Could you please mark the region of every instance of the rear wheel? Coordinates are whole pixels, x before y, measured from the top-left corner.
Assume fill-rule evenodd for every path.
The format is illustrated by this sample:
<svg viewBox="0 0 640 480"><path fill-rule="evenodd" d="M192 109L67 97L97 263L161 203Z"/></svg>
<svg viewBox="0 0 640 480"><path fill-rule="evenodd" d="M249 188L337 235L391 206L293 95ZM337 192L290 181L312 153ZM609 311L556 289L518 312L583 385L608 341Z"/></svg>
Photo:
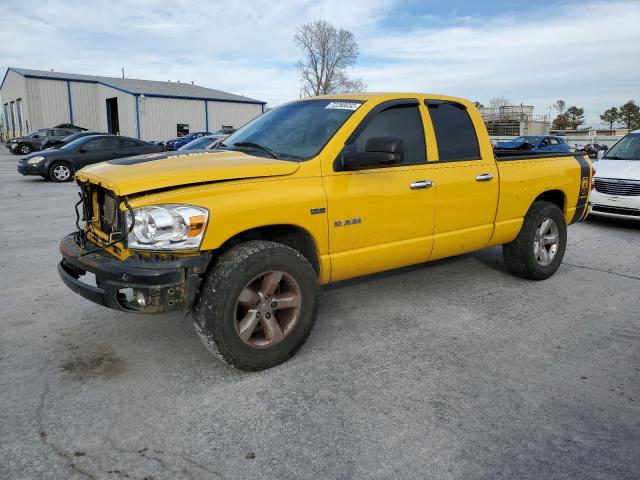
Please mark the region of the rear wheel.
<svg viewBox="0 0 640 480"><path fill-rule="evenodd" d="M280 364L292 356L304 344L314 325L317 282L316 272L304 256L287 246L267 241L248 241L233 248L222 255L211 270L203 284L194 314L196 332L209 350L228 364L243 370L261 370Z"/></svg>
<svg viewBox="0 0 640 480"><path fill-rule="evenodd" d="M20 144L18 147L17 151L21 154L24 155L26 155L32 152L32 149L30 145L28 144Z"/></svg>
<svg viewBox="0 0 640 480"><path fill-rule="evenodd" d="M73 170L71 166L65 162L54 162L50 167L48 173L49 178L59 183L71 181L73 178Z"/></svg>
<svg viewBox="0 0 640 480"><path fill-rule="evenodd" d="M525 278L536 280L540 280L548 278L554 274L561 264L566 248L567 233L565 220L561 210L557 205L547 202L535 202L525 217L524 222L518 237L512 242L503 246L503 256L508 267L513 274Z"/></svg>

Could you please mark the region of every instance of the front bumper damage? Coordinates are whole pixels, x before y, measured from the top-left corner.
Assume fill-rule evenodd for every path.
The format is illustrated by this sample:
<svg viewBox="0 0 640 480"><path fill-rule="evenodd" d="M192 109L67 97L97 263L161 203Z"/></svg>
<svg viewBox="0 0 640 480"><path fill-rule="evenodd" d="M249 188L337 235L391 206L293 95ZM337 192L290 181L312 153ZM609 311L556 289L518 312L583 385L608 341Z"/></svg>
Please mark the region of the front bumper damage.
<svg viewBox="0 0 640 480"><path fill-rule="evenodd" d="M174 257L170 259L150 258L139 256L132 256L123 261L118 259L103 251L82 255L98 246L88 241L84 249L75 242L75 234L69 234L61 241L60 250L63 258L57 268L63 281L69 288L85 298L106 307L118 310L137 313L162 313L191 310L192 306L212 255L208 253L184 257ZM95 286L79 279L88 273L95 274Z"/></svg>

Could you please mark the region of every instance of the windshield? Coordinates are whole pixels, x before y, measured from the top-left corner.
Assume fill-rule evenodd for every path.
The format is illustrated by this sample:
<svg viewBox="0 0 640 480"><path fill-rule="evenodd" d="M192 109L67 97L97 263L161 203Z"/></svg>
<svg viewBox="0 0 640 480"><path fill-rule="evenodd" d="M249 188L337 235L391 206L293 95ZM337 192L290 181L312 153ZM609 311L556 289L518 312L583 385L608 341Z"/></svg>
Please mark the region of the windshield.
<svg viewBox="0 0 640 480"><path fill-rule="evenodd" d="M615 160L640 160L640 133L636 133L632 134L628 134L619 141L611 148L607 152L603 157L604 159Z"/></svg>
<svg viewBox="0 0 640 480"><path fill-rule="evenodd" d="M539 141L541 137L521 136L516 138L512 141L522 143L527 142L525 143L535 144Z"/></svg>
<svg viewBox="0 0 640 480"><path fill-rule="evenodd" d="M276 108L258 117L218 144L219 149L249 151L253 154L297 161L307 160L317 155L320 151L350 116L364 102L349 100L303 100L290 103Z"/></svg>
<svg viewBox="0 0 640 480"><path fill-rule="evenodd" d="M211 143L215 140L209 137L201 137L203 138L196 139L179 148L178 150L186 150L203 149L207 147Z"/></svg>

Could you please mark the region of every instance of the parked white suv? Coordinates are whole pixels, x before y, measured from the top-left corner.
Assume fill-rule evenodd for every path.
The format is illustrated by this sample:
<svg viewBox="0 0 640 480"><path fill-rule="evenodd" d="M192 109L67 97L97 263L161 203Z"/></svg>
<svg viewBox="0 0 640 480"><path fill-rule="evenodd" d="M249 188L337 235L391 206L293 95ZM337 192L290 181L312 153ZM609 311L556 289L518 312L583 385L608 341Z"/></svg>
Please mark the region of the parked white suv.
<svg viewBox="0 0 640 480"><path fill-rule="evenodd" d="M594 215L635 220L640 221L640 130L636 130L629 133L608 150L602 158L593 164L597 174L593 177L595 188L591 193L590 200L592 208L590 214Z"/></svg>

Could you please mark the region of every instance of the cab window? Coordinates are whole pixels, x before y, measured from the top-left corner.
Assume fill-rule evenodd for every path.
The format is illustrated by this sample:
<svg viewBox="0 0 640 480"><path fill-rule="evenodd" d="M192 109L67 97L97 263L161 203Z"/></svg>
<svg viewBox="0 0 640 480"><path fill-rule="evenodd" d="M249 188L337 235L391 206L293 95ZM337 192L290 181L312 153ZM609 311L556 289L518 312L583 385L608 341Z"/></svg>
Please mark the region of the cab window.
<svg viewBox="0 0 640 480"><path fill-rule="evenodd" d="M480 159L479 144L474 126L464 105L456 103L443 101L427 100L426 102L435 133L440 161L459 161Z"/></svg>
<svg viewBox="0 0 640 480"><path fill-rule="evenodd" d="M377 114L369 121L364 129L352 143L345 148L344 152L364 152L368 140L377 137L392 137L400 139L403 144L403 160L401 165L426 163L426 152L424 131L418 105L398 105L387 109Z"/></svg>

